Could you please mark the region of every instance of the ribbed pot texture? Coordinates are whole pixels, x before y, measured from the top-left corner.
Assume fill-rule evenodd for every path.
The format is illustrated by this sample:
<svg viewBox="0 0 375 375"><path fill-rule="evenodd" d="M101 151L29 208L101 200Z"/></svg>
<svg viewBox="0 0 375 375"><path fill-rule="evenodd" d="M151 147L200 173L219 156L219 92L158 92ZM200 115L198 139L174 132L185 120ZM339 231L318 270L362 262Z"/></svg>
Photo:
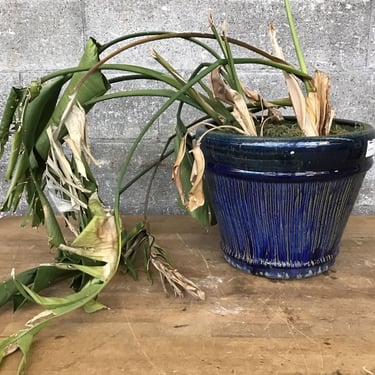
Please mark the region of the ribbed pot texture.
<svg viewBox="0 0 375 375"><path fill-rule="evenodd" d="M365 129L341 135L322 137L276 138L247 137L215 131L207 134L201 142L206 161L206 176L211 198L221 233L221 246L226 260L235 267L253 274L279 279L304 278L319 274L326 271L334 264L339 248L341 238L366 173L370 168L373 162L375 130L366 124ZM342 120L335 121L349 128L355 126L354 122Z"/></svg>

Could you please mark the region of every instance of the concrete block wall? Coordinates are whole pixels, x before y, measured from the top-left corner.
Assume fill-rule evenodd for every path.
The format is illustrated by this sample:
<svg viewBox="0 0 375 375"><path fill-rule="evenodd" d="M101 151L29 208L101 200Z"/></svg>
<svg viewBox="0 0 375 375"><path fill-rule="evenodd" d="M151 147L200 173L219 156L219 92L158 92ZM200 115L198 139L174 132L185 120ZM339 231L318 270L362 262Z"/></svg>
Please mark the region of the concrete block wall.
<svg viewBox="0 0 375 375"><path fill-rule="evenodd" d="M208 31L208 15L211 11L219 24L225 17L229 25L228 32L230 36L246 39L250 43L270 50L267 28L268 21L273 20L278 31L280 42L289 61L295 62L286 23L282 0L183 0L104 0L100 1L80 0L0 0L0 111L2 111L10 86L22 84L59 68L77 65L86 41L91 36L102 43L124 34L147 30ZM291 0L302 45L311 71L317 68L329 72L332 79L332 101L337 110L338 117L364 121L375 125L375 0ZM148 101L132 99L125 101L115 101L96 106L89 117L89 130L93 152L102 165L95 171L100 184L101 195L111 206L118 169L125 153L143 125L161 100L155 99ZM181 212L177 206L175 189L170 180L172 160L163 162L151 191L149 213L165 214ZM162 117L148 134L135 159L131 174L140 166L146 165L161 152L165 139L174 131L174 115ZM202 57L202 52L179 41L158 44L158 51L183 73L195 67ZM264 96L271 97L286 95L281 75L258 67L249 72L243 79L253 88L259 88ZM358 214L375 214L375 166L367 176L354 210ZM147 176L125 194L122 204L124 213L141 213L148 180ZM135 64L145 58L151 61L150 46L140 51L124 54L118 61ZM6 183L0 181L0 198L5 195ZM4 162L0 162L1 177L4 172ZM181 47L184 53L176 53Z"/></svg>

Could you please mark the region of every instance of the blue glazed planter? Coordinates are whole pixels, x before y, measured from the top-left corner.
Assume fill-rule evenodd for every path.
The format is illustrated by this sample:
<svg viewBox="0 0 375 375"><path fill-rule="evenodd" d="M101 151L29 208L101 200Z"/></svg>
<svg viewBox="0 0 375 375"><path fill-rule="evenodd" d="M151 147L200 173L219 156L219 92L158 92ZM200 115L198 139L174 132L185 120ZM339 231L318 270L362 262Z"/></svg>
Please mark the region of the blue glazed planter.
<svg viewBox="0 0 375 375"><path fill-rule="evenodd" d="M219 226L222 240L221 245L226 260L235 267L253 274L279 279L304 278L319 274L327 270L332 266L339 251L339 245L344 229L366 173L371 168L375 134L375 129L365 124L365 129L343 135L322 137L284 138L259 138L215 132L210 132L203 138L201 146L206 160L206 177L212 202ZM356 124L343 120L335 121L350 128Z"/></svg>

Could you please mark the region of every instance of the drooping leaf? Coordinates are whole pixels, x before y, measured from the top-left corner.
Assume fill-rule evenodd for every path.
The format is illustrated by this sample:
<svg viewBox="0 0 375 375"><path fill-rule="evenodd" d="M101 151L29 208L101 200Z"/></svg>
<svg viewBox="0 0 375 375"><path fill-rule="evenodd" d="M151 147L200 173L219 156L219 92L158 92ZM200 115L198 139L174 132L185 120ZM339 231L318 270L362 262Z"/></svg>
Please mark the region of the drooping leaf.
<svg viewBox="0 0 375 375"><path fill-rule="evenodd" d="M0 364L5 357L13 353L19 349L21 349L23 355L22 356L18 370L19 375L23 373L27 358L34 336L49 323L49 322L58 317L68 313L78 308L83 307L96 297L105 285L94 280L85 285L85 286L81 291L70 296L62 299L60 304L57 304L55 308L45 310L35 316L26 323L25 328L12 335L0 340ZM25 288L22 284L17 286L23 290L22 293L28 294L31 298L35 298L40 302L53 306L53 302L58 300L51 298L49 301L45 299L43 301L39 301L38 296L29 289Z"/></svg>
<svg viewBox="0 0 375 375"><path fill-rule="evenodd" d="M17 155L14 166L12 166L12 173L10 178L10 182L7 193L4 200L2 204L1 211L6 212L11 211L15 211L17 208L22 196L22 194L28 181L30 177L28 171L29 166L28 161L28 154L24 152L18 155Z"/></svg>
<svg viewBox="0 0 375 375"><path fill-rule="evenodd" d="M186 202L186 206L189 211L193 211L202 206L205 202L205 197L204 193L203 180L205 168L205 160L204 155L200 147L199 141L191 151L193 155L194 160L191 173L190 180L192 186L189 192L188 202Z"/></svg>
<svg viewBox="0 0 375 375"><path fill-rule="evenodd" d="M257 136L254 120L250 114L244 98L239 92L231 88L226 86L220 75L220 66L211 72L211 82L212 88L214 95L217 99L221 100L233 106L233 115L243 130L247 135L253 136Z"/></svg>
<svg viewBox="0 0 375 375"><path fill-rule="evenodd" d="M47 323L56 318L82 307L89 312L93 312L103 308L105 306L96 301L96 297L116 272L120 254L118 234L119 232L114 216L108 211L104 207L95 193L90 198L89 204L95 214L93 218L85 229L72 244L69 250L77 254L82 253L96 259L96 249L100 258L105 264L100 267L102 271L97 273L96 270L100 269L95 265L90 272L88 265L82 267L81 271L90 273L93 277L84 285L80 291L64 297L45 297L39 294L23 283L13 275L13 282L19 293L24 297L44 307L45 310L35 316L26 323L26 328L21 330L15 334L0 340L0 362L8 355L19 349L22 351L23 355L20 362L19 373L23 371L33 338ZM66 268L70 269L68 263Z"/></svg>
<svg viewBox="0 0 375 375"><path fill-rule="evenodd" d="M43 213L50 246L53 247L58 248L58 246L65 243L65 240L58 222L53 209L50 203L46 197L39 183L33 178L34 185L43 209Z"/></svg>
<svg viewBox="0 0 375 375"><path fill-rule="evenodd" d="M89 205L94 207L95 215L84 229L72 243L71 245L61 245L58 249L69 252L102 262L106 262L104 266L98 267L93 267L91 275L102 281L106 281L111 277L115 271L118 258L118 237L115 220L113 215L100 204L101 210L98 209L99 199L95 192L90 198ZM79 265L75 266L71 266L87 273L86 267Z"/></svg>
<svg viewBox="0 0 375 375"><path fill-rule="evenodd" d="M51 82L41 86L37 96L28 103L24 113L22 125L22 143L27 150L29 155L33 156L36 163L35 155L33 155L33 149L36 141L42 133L54 110L62 88L69 78L69 75L65 75L57 78ZM37 165L32 163L31 168L37 168ZM41 85L39 81L34 81L36 85Z"/></svg>
<svg viewBox="0 0 375 375"><path fill-rule="evenodd" d="M29 353L32 343L34 335L29 334L31 335L24 335L20 337L17 341L17 345L20 350L21 350L22 354L22 358L19 365L18 369L18 373L23 373L25 366L26 365Z"/></svg>
<svg viewBox="0 0 375 375"><path fill-rule="evenodd" d="M12 87L3 111L3 115L0 124L0 157L2 156L4 151L4 147L8 140L10 133L11 125L18 126L17 121L21 120L16 118L16 113L19 108L19 105L24 102L27 94L27 88L20 88Z"/></svg>
<svg viewBox="0 0 375 375"><path fill-rule="evenodd" d="M76 100L83 105L88 101L107 92L110 86L106 78L100 71L96 71L87 79L77 94ZM47 125L47 126L58 125L64 112L67 107L72 95L75 90L78 83L85 73L83 72L74 73L68 85L60 99ZM85 50L78 67L85 67L89 68L99 61L98 49L98 45L93 39L89 39L86 45ZM49 141L46 133L43 133L36 142L36 149L43 160L47 159ZM88 111L92 106L88 106L85 111ZM65 136L67 133L62 133L61 137Z"/></svg>
<svg viewBox="0 0 375 375"><path fill-rule="evenodd" d="M13 299L17 292L17 289L13 281L13 277L8 279L0 283L0 306L2 306ZM35 277L36 271L37 273L37 268L33 268L22 272L16 276L21 282L29 286L33 281Z"/></svg>
<svg viewBox="0 0 375 375"><path fill-rule="evenodd" d="M45 327L48 322L46 321L35 326L29 327L21 330L15 334L4 339L0 341L0 366L3 359L7 356L13 353L19 349L22 351L22 355L17 371L17 375L23 375L31 345L32 341L34 337L39 331Z"/></svg>
<svg viewBox="0 0 375 375"><path fill-rule="evenodd" d="M43 221L43 217L40 217L40 206L35 199L33 184L30 173L31 168L36 179L40 182L45 166L34 154L34 144L53 110L62 87L68 78L63 76L42 87L38 81L33 82L27 87L22 89L22 100L18 100L18 107L14 110L12 122L15 127L13 138L12 147L5 177L10 183L2 208L3 211L16 210L20 201L22 194L26 189L26 200L30 207L28 217L33 217L33 225L38 225Z"/></svg>
<svg viewBox="0 0 375 375"><path fill-rule="evenodd" d="M139 223L129 231L124 230L121 235L122 243L121 247L122 251L122 258L125 269L125 272L129 272L132 277L136 280L138 278L138 274L135 265L134 267L134 262L136 258L139 253L143 254L144 263L146 272L148 278L151 279L151 275L147 266L149 259L149 240L144 222Z"/></svg>
<svg viewBox="0 0 375 375"><path fill-rule="evenodd" d="M38 292L52 285L57 281L66 277L72 275L72 271L67 271L61 270L52 265L40 265L40 266L24 271L0 283L0 306L2 306L8 302L12 301L14 310L15 311L25 303L25 298L20 294L14 281L14 277L21 283L28 286L33 290Z"/></svg>
<svg viewBox="0 0 375 375"><path fill-rule="evenodd" d="M181 197L179 194L179 203L182 208L186 209L185 203L188 198L188 193L192 187L190 179L194 162L193 156L191 152L193 145L193 140L191 136L188 132L180 116L180 113L177 114L177 121L175 143L175 152L177 155L181 142L186 138L186 147L185 154L180 164L178 172L181 186ZM210 200L208 189L204 180L204 187L205 203L193 211L186 210L190 215L200 222L203 226L208 227L216 224L216 220Z"/></svg>

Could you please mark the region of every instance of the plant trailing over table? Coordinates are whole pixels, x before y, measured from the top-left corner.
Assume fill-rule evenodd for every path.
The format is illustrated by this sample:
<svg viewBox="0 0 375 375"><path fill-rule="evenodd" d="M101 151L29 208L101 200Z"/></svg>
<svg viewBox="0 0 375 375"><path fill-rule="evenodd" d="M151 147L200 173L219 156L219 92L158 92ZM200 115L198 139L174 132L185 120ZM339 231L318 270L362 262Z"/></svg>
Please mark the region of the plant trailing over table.
<svg viewBox="0 0 375 375"><path fill-rule="evenodd" d="M29 321L24 329L0 341L0 360L19 349L24 353L18 372L23 371L33 338L49 321L78 308L91 313L105 307L95 299L112 278L121 263L135 278L134 258L138 254L143 256L148 276L153 265L163 278L179 296L185 291L203 300L205 294L192 282L184 277L172 266L166 251L157 245L144 221L128 232L123 228L120 213L120 195L134 182L151 168L140 172L138 176L124 186L124 180L135 151L147 132L161 115L174 103L179 103L176 115L177 125L160 156L156 158L152 166L156 168L161 161L176 151L177 155L173 173L182 205L205 226L213 224L215 220L203 178L204 158L200 148L200 138L195 141L189 132L199 124L207 124L209 130L234 131L254 137L263 135L271 125L277 127L282 118L279 107L292 106L301 132L307 136L326 135L330 132L334 112L329 105L329 77L318 70L312 78L306 68L292 17L289 1L285 0L285 7L300 68L296 68L286 62L277 41L274 26L270 23L269 30L273 48L273 54L228 36L225 24L220 33L210 17L211 33L185 32L149 32L127 35L102 45L90 38L78 66L54 72L22 88L12 88L3 115L0 127L0 150L2 154L11 138L8 165L5 177L9 182L9 189L2 206L4 212L16 210L23 195L29 209L23 222L33 226L46 225L50 246L56 250L55 261L17 274L13 270L10 278L0 285L0 306L12 301L15 311L28 300L41 305L44 310ZM115 98L162 96L166 100L145 125L124 158L114 193L114 208L106 208L100 198L100 190L90 167L96 161L90 151L87 134L86 113L97 103ZM160 64L160 70L144 66L108 63L112 58L132 48L152 42L178 38L197 45L210 54L211 60L200 64L186 80L154 49L151 56ZM240 81L237 66L260 64L282 71L288 88L289 98L266 100L258 93L250 90ZM63 278L70 278L74 293L65 297L44 297L38 292ZM146 88L109 91L118 82L127 83L138 80L151 80L160 83L157 89ZM189 125L184 124L181 114L185 105L202 112L202 118ZM232 52L233 45L253 53L252 57L235 57ZM75 239L69 243L63 236L62 225L68 225ZM117 44L122 45L104 57L100 57ZM207 41L216 40L218 48L214 49ZM59 214L64 217L63 224L58 219ZM113 77L113 71L119 72L119 76Z"/></svg>

